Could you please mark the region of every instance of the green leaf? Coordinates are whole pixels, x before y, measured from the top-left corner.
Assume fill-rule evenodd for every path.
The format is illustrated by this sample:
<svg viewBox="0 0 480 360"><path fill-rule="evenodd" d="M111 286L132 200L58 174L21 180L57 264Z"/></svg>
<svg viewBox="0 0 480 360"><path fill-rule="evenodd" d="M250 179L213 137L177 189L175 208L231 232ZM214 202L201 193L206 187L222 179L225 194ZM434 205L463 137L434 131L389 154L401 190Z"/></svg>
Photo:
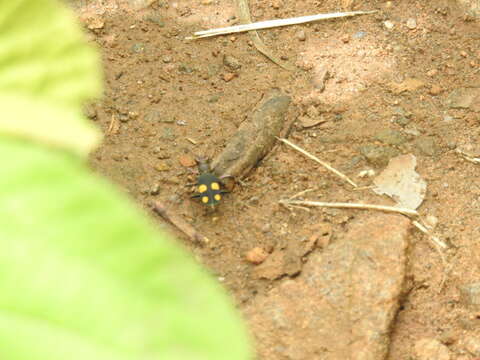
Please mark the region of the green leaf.
<svg viewBox="0 0 480 360"><path fill-rule="evenodd" d="M101 93L101 75L98 56L92 47L86 45L83 35L72 14L53 0L10 0L0 2L0 105L3 114L0 118L0 133L10 134L65 148L85 156L101 140L100 133L83 117L80 106L87 100Z"/></svg>
<svg viewBox="0 0 480 360"><path fill-rule="evenodd" d="M77 154L85 155L100 138L99 133L80 114L80 104L100 91L98 57L92 49L82 43L81 34L70 13L51 0L9 0L0 3L0 148L0 359L11 360L115 360L221 360L225 359L242 360L251 358L246 331L224 292L197 264L164 235L160 235L128 201L109 184L91 175ZM61 151L45 144L69 150Z"/></svg>
<svg viewBox="0 0 480 360"><path fill-rule="evenodd" d="M0 302L0 358L8 360L86 360L144 360L166 359L171 360L244 360L250 358L246 332L224 293L189 257L164 235L160 237L137 211L110 185L90 175L82 164L69 155L17 140L0 137L2 173L9 175L0 177Z"/></svg>

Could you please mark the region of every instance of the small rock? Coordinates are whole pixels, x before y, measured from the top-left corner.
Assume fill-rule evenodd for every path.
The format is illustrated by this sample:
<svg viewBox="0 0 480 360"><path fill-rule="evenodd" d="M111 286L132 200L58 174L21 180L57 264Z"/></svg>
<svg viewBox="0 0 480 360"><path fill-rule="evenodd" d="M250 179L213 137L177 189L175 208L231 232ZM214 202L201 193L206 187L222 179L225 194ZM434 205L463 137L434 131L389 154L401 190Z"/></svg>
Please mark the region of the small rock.
<svg viewBox="0 0 480 360"><path fill-rule="evenodd" d="M162 57L162 61L165 63L170 63L172 61L172 57L167 55L166 55Z"/></svg>
<svg viewBox="0 0 480 360"><path fill-rule="evenodd" d="M408 29L413 30L417 27L417 24L416 19L412 18L408 18L410 19L407 19L406 25Z"/></svg>
<svg viewBox="0 0 480 360"><path fill-rule="evenodd" d="M104 19L99 15L88 15L90 16L81 17L81 20L86 24L88 29L92 30L96 30L103 29L105 24Z"/></svg>
<svg viewBox="0 0 480 360"><path fill-rule="evenodd" d="M211 96L207 99L207 102L212 103L216 103L220 99L220 95L216 94L215 94Z"/></svg>
<svg viewBox="0 0 480 360"><path fill-rule="evenodd" d="M475 282L477 283L472 283L464 285L460 287L460 291L462 300L467 306L475 307L476 308L480 308L480 282Z"/></svg>
<svg viewBox="0 0 480 360"><path fill-rule="evenodd" d="M341 41L346 44L347 43L350 41L350 36L347 34L346 34L341 37Z"/></svg>
<svg viewBox="0 0 480 360"><path fill-rule="evenodd" d="M406 142L407 138L400 133L399 131L390 129L385 129L376 135L375 138L381 142L388 145L400 145Z"/></svg>
<svg viewBox="0 0 480 360"><path fill-rule="evenodd" d="M423 81L413 78L406 78L402 83L398 84L394 82L393 82L389 84L391 91L395 94L399 94L403 92L407 91L411 92L417 90L425 85Z"/></svg>
<svg viewBox="0 0 480 360"><path fill-rule="evenodd" d="M465 348L471 355L476 356L480 356L480 339L476 337L472 336L468 336L463 342Z"/></svg>
<svg viewBox="0 0 480 360"><path fill-rule="evenodd" d="M246 257L245 257L248 262L256 265L260 264L268 257L268 253L262 248L258 247L255 247L247 252Z"/></svg>
<svg viewBox="0 0 480 360"><path fill-rule="evenodd" d="M421 153L428 156L433 156L437 154L438 152L438 147L435 141L432 137L421 137L417 139L416 140L414 144Z"/></svg>
<svg viewBox="0 0 480 360"><path fill-rule="evenodd" d="M399 155L399 151L393 148L385 146L367 145L359 147L360 152L367 160L367 161L374 165L379 166L383 166L387 165L390 159L398 155Z"/></svg>
<svg viewBox="0 0 480 360"><path fill-rule="evenodd" d="M480 87L476 88L461 88L453 90L448 96L447 103L450 108L460 108L466 109L468 108L474 111L480 112Z"/></svg>
<svg viewBox="0 0 480 360"><path fill-rule="evenodd" d="M168 163L163 161L158 163L155 166L155 170L162 172L170 170L170 167Z"/></svg>
<svg viewBox="0 0 480 360"><path fill-rule="evenodd" d="M330 74L327 67L323 66L315 66L314 75L313 73L312 82L313 87L321 92L325 89L325 84L326 80L328 80L330 76Z"/></svg>
<svg viewBox="0 0 480 360"><path fill-rule="evenodd" d="M172 141L176 139L176 136L174 130L168 127L167 127L162 130L162 135L160 136L162 140Z"/></svg>
<svg viewBox="0 0 480 360"><path fill-rule="evenodd" d="M239 60L234 57L229 55L225 55L223 59L223 62L224 64L229 70L234 71L240 69L242 65L241 64Z"/></svg>
<svg viewBox="0 0 480 360"><path fill-rule="evenodd" d="M368 34L364 31L360 31L356 32L353 36L355 39L359 39L363 38Z"/></svg>
<svg viewBox="0 0 480 360"><path fill-rule="evenodd" d="M144 121L155 123L157 122L170 124L174 123L174 119L170 118L164 118L162 113L161 111L156 109L152 109L143 117Z"/></svg>
<svg viewBox="0 0 480 360"><path fill-rule="evenodd" d="M438 70L436 69L432 69L428 71L427 74L430 78L431 77L435 76L438 72Z"/></svg>
<svg viewBox="0 0 480 360"><path fill-rule="evenodd" d="M84 114L87 118L92 119L92 120L97 118L97 112L95 107L93 104L89 104L85 106L83 110Z"/></svg>
<svg viewBox="0 0 480 360"><path fill-rule="evenodd" d="M154 14L150 14L145 17L145 20L155 24L159 26L160 27L164 27L165 25L165 23L161 16Z"/></svg>
<svg viewBox="0 0 480 360"><path fill-rule="evenodd" d="M279 0L273 0L271 4L271 7L276 10L277 10L281 8L281 1Z"/></svg>
<svg viewBox="0 0 480 360"><path fill-rule="evenodd" d="M299 30L295 35L296 38L300 41L305 41L306 39L306 34L304 30Z"/></svg>
<svg viewBox="0 0 480 360"><path fill-rule="evenodd" d="M144 52L145 48L145 44L143 43L136 43L132 45L131 50L132 52L136 53L140 53Z"/></svg>
<svg viewBox="0 0 480 360"><path fill-rule="evenodd" d="M435 84L430 88L429 93L434 96L438 95L443 92L443 89L438 85Z"/></svg>
<svg viewBox="0 0 480 360"><path fill-rule="evenodd" d="M179 162L182 166L187 167L193 167L197 165L196 161L195 160L192 156L186 154L182 154L178 159Z"/></svg>
<svg viewBox="0 0 480 360"><path fill-rule="evenodd" d="M388 20L387 21L383 21L385 22L383 23L386 29L387 28L389 30L393 29L394 25L394 23L392 21Z"/></svg>
<svg viewBox="0 0 480 360"><path fill-rule="evenodd" d="M415 352L418 360L450 360L450 354L448 348L437 340L435 339L430 339L429 338L418 340L415 344Z"/></svg>
<svg viewBox="0 0 480 360"><path fill-rule="evenodd" d="M229 82L236 77L236 74L234 73L227 73L223 75L223 79L225 82Z"/></svg>
<svg viewBox="0 0 480 360"><path fill-rule="evenodd" d="M151 195L158 195L160 191L160 185L159 183L155 183L150 189L149 191Z"/></svg>

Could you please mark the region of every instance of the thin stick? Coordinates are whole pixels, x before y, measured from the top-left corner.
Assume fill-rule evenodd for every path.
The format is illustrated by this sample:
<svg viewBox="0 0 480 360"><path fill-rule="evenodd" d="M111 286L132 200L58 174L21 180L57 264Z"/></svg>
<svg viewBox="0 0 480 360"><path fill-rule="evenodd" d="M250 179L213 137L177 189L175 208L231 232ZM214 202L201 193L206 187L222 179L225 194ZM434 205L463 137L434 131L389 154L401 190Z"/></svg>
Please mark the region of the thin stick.
<svg viewBox="0 0 480 360"><path fill-rule="evenodd" d="M439 239L431 234L424 226L417 221L411 221L415 227L428 236L434 246L435 249L439 255L441 259L443 267L442 278L439 287L439 294L442 290L447 278L447 262L441 248L446 249L448 246Z"/></svg>
<svg viewBox="0 0 480 360"><path fill-rule="evenodd" d="M437 237L432 235L430 231L422 224L416 220L412 221L412 222L414 226L429 237L433 243L439 247L444 248L442 249L447 249L448 247L446 244Z"/></svg>
<svg viewBox="0 0 480 360"><path fill-rule="evenodd" d="M375 13L378 11L374 10L372 11L361 11L341 12L324 14L320 14L298 17L292 18L271 20L252 23L232 26L228 27L212 29L195 32L193 36L185 38L191 40L208 37L242 32L272 28L305 23L336 18L347 17Z"/></svg>
<svg viewBox="0 0 480 360"><path fill-rule="evenodd" d="M254 31L249 31L249 36L254 45L257 50L273 62L286 70L291 71L295 71L296 67L286 62L281 61L264 43L260 37L257 31L253 30ZM245 24L252 25L252 21L248 4L247 0L237 0L237 9L240 20Z"/></svg>
<svg viewBox="0 0 480 360"><path fill-rule="evenodd" d="M480 158L471 156L468 154L458 149L457 148L456 153L457 153L461 156L467 161L471 162L475 164L480 164Z"/></svg>
<svg viewBox="0 0 480 360"><path fill-rule="evenodd" d="M205 245L209 243L209 239L198 232L197 232L195 228L184 220L173 213L163 204L157 201L152 204L154 211L172 224L176 227L186 235L194 242L201 243L199 244Z"/></svg>
<svg viewBox="0 0 480 360"><path fill-rule="evenodd" d="M369 204L353 203L331 202L323 202L303 200L280 200L279 203L287 206L291 205L304 206L318 207L339 208L364 209L398 213L409 216L417 216L419 215L417 211L412 209L389 206Z"/></svg>
<svg viewBox="0 0 480 360"><path fill-rule="evenodd" d="M319 159L315 156L311 154L294 144L287 140L283 138L278 138L277 136L277 139L293 148L294 149L298 151L307 157L315 161L323 166L350 184L354 187L357 188L357 184L350 179L345 175L334 168L327 163Z"/></svg>
<svg viewBox="0 0 480 360"><path fill-rule="evenodd" d="M314 190L315 189L307 189L305 190L304 190L296 194L295 194L288 199L289 201L292 200L293 200L305 194Z"/></svg>

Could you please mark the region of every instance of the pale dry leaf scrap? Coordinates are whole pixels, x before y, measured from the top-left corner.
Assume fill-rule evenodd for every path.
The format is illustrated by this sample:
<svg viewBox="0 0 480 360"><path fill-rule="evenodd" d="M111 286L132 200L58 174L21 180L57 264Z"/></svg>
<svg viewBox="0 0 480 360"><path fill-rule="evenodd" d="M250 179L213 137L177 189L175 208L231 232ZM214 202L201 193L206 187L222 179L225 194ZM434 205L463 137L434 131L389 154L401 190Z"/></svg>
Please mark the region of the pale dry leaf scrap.
<svg viewBox="0 0 480 360"><path fill-rule="evenodd" d="M377 194L389 196L395 200L397 206L413 209L417 209L423 201L426 193L427 184L415 170L416 166L416 157L411 154L406 154L391 159L387 167L374 180L374 190Z"/></svg>

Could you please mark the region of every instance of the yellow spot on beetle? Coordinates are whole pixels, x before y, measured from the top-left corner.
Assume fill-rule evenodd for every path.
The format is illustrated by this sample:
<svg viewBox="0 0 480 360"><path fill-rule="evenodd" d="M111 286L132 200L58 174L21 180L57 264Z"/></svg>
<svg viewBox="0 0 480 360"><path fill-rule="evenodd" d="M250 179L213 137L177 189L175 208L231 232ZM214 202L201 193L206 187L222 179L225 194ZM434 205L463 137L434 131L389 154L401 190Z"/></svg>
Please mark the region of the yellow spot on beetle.
<svg viewBox="0 0 480 360"><path fill-rule="evenodd" d="M220 188L219 184L216 182L212 182L211 184L211 188L214 190L219 190Z"/></svg>
<svg viewBox="0 0 480 360"><path fill-rule="evenodd" d="M220 201L221 199L221 195L219 194L215 194L214 197L215 200Z"/></svg>
<svg viewBox="0 0 480 360"><path fill-rule="evenodd" d="M198 190L201 194L202 193L206 192L208 188L207 187L205 184L202 184L198 186Z"/></svg>
<svg viewBox="0 0 480 360"><path fill-rule="evenodd" d="M201 199L203 203L206 203L204 204L208 203L209 199L208 196L203 196Z"/></svg>

